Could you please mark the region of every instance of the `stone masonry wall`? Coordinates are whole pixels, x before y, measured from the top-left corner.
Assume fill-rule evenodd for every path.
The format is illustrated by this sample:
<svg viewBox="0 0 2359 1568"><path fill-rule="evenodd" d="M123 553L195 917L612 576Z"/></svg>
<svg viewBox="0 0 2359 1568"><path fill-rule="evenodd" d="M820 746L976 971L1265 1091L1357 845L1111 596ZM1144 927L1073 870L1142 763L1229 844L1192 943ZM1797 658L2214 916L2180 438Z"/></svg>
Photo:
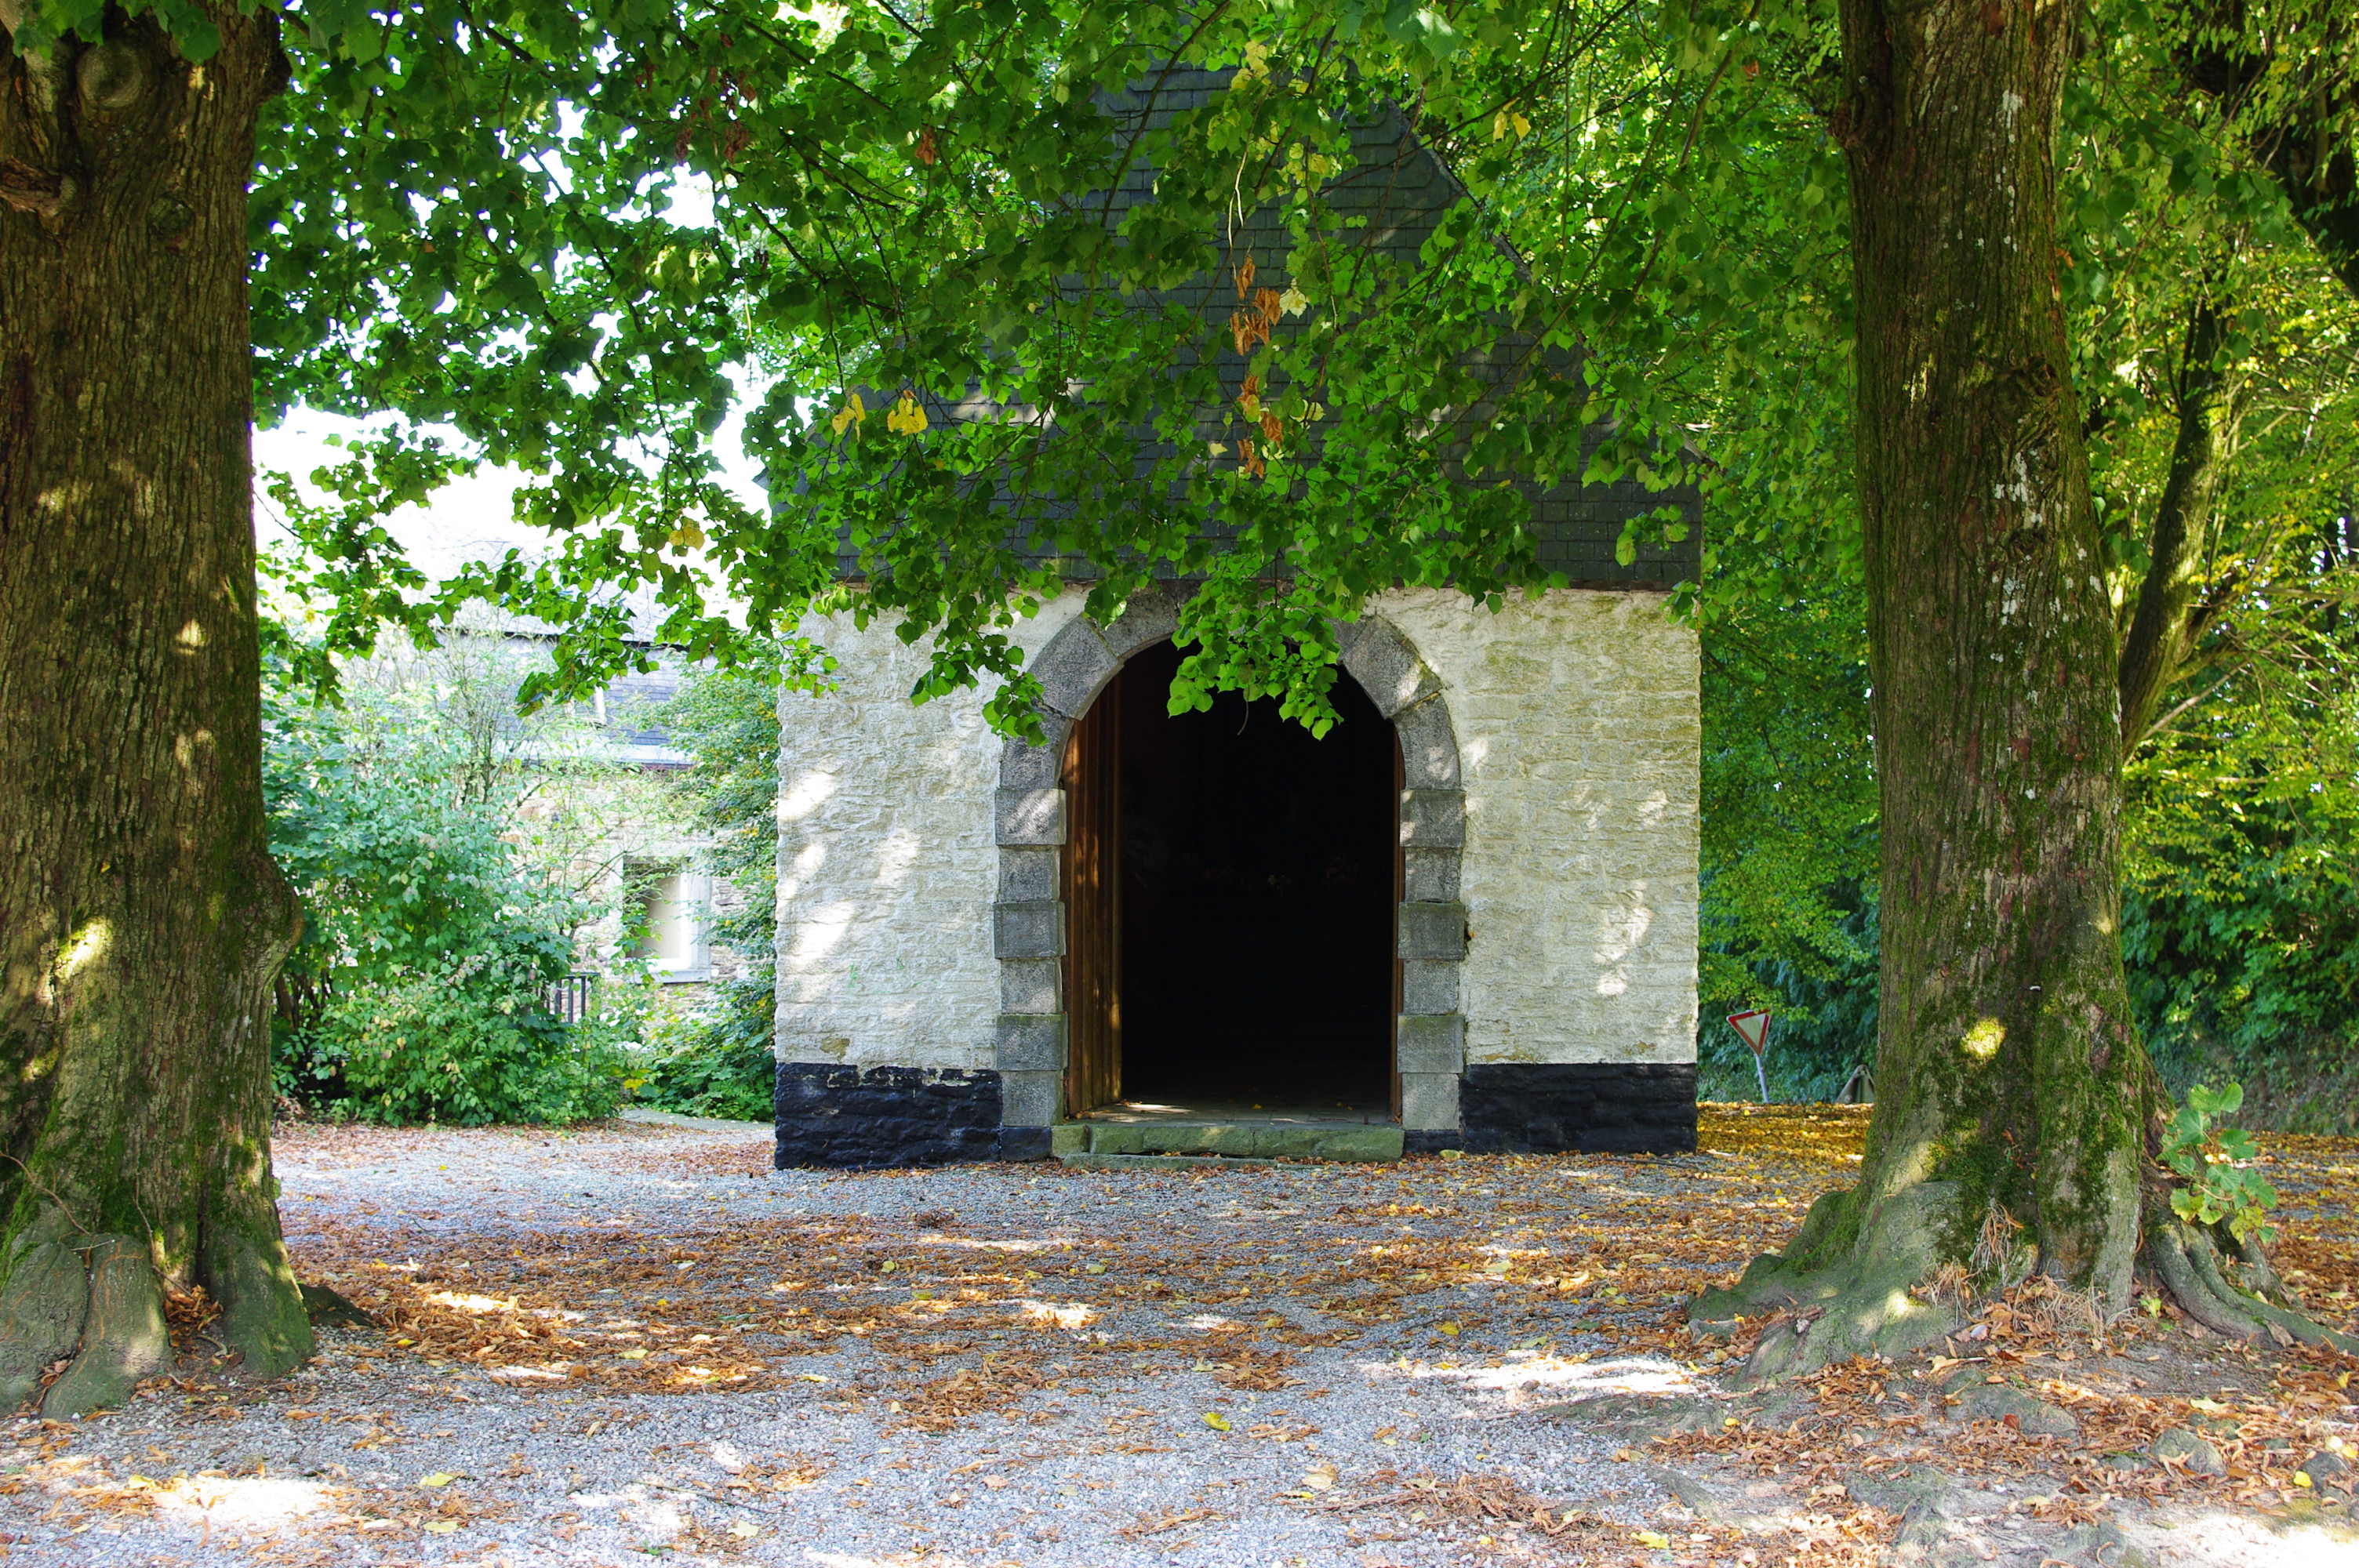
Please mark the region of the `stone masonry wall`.
<svg viewBox="0 0 2359 1568"><path fill-rule="evenodd" d="M1470 937L1461 974L1469 1063L1681 1063L1694 1060L1700 770L1699 648L1694 633L1668 620L1660 595L1561 590L1535 602L1514 598L1495 615L1440 589L1386 594L1376 605L1440 676L1460 746L1466 813L1462 876Z"/></svg>
<svg viewBox="0 0 2359 1568"><path fill-rule="evenodd" d="M1681 1063L1692 1061L1695 1004L1699 658L1693 633L1669 622L1658 594L1564 590L1489 613L1440 589L1386 593L1371 609L1395 624L1440 679L1458 741L1466 813L1462 890L1471 937L1460 971L1467 1061L1477 1064ZM857 633L847 620L807 626L838 657L840 690L819 699L788 693L782 705L777 1054L782 1062L978 1070L994 1066L1002 976L994 951L993 912L1000 870L993 815L1004 746L983 721L980 691L912 707L907 696L925 660L882 622ZM1056 600L1014 633L1030 654L1079 613L1081 593Z"/></svg>
<svg viewBox="0 0 2359 1568"><path fill-rule="evenodd" d="M908 695L927 663L923 646L905 645L881 620L860 632L843 616L804 625L838 660L838 690L818 698L789 691L781 697L777 1052L779 1061L979 1070L993 1068L1001 981L991 933L998 871L993 812L1003 743L983 719L984 693L967 691L916 707ZM1028 655L1080 611L1082 594L1064 594L1013 633Z"/></svg>

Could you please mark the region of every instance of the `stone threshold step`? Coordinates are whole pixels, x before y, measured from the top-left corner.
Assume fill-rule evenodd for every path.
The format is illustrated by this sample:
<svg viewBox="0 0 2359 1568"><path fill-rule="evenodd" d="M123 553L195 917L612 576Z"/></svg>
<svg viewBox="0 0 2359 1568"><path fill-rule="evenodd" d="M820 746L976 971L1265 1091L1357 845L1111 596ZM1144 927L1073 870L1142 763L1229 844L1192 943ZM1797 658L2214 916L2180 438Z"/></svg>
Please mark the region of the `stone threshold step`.
<svg viewBox="0 0 2359 1568"><path fill-rule="evenodd" d="M1201 1122L1152 1124L1071 1122L1052 1128L1052 1152L1058 1159L1188 1155L1266 1160L1283 1158L1343 1162L1395 1162L1404 1157L1404 1133L1398 1125L1280 1125L1263 1122Z"/></svg>
<svg viewBox="0 0 2359 1568"><path fill-rule="evenodd" d="M1157 1154L1098 1154L1083 1152L1056 1155L1058 1162L1068 1168L1079 1170L1114 1170L1141 1169L1171 1172L1221 1169L1273 1168L1279 1162L1274 1159L1266 1158L1179 1153Z"/></svg>

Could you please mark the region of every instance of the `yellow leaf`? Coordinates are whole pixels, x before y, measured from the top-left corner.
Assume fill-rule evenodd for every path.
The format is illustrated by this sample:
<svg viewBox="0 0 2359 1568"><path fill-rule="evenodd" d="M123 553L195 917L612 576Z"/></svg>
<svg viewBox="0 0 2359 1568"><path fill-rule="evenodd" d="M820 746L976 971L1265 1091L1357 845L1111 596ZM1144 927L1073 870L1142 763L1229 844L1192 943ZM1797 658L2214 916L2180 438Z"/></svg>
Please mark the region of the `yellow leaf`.
<svg viewBox="0 0 2359 1568"><path fill-rule="evenodd" d="M1218 1412L1206 1412L1202 1418L1205 1424L1214 1430L1222 1432L1232 1431L1232 1426L1227 1418Z"/></svg>
<svg viewBox="0 0 2359 1568"><path fill-rule="evenodd" d="M1511 115L1511 124L1516 134L1519 139L1529 135L1530 124L1526 116L1519 113Z"/></svg>
<svg viewBox="0 0 2359 1568"><path fill-rule="evenodd" d="M458 1478L455 1474L437 1472L420 1477L419 1485L429 1487L440 1487L450 1485Z"/></svg>
<svg viewBox="0 0 2359 1568"><path fill-rule="evenodd" d="M634 1347L621 1351L619 1355L621 1358L633 1360L645 1358L648 1352L643 1347Z"/></svg>
<svg viewBox="0 0 2359 1568"><path fill-rule="evenodd" d="M897 434L915 435L928 429L929 421L924 410L918 403L912 393L905 390L887 416L887 428Z"/></svg>
<svg viewBox="0 0 2359 1568"><path fill-rule="evenodd" d="M1106 1272L1105 1265L1093 1262L1085 1266L1085 1272L1095 1275L1101 1275Z"/></svg>
<svg viewBox="0 0 2359 1568"><path fill-rule="evenodd" d="M455 1532L459 1528L458 1520L432 1520L425 1523L422 1528L427 1532L443 1534Z"/></svg>
<svg viewBox="0 0 2359 1568"><path fill-rule="evenodd" d="M1495 116L1494 124L1494 142L1505 139L1509 130L1509 114L1504 107Z"/></svg>
<svg viewBox="0 0 2359 1568"><path fill-rule="evenodd" d="M669 535L669 542L674 546L685 549L701 546L705 541L705 536L700 527L692 522L682 523Z"/></svg>
<svg viewBox="0 0 2359 1568"><path fill-rule="evenodd" d="M1668 1548L1670 1543L1668 1536L1660 1532L1650 1530L1637 1530L1633 1533L1633 1540L1640 1544L1656 1549Z"/></svg>
<svg viewBox="0 0 2359 1568"><path fill-rule="evenodd" d="M738 1520L730 1525L729 1530L731 1534L740 1540L750 1540L760 1532L760 1527L747 1520Z"/></svg>
<svg viewBox="0 0 2359 1568"><path fill-rule="evenodd" d="M845 407L834 416L831 422L834 433L840 437L848 426L856 427L866 416L867 412L861 397L856 393L849 395Z"/></svg>
<svg viewBox="0 0 2359 1568"><path fill-rule="evenodd" d="M1461 1331L1460 1326L1455 1321L1446 1321L1439 1325L1440 1332L1446 1336L1454 1337L1460 1335Z"/></svg>
<svg viewBox="0 0 2359 1568"><path fill-rule="evenodd" d="M1279 305L1281 311L1288 316L1299 315L1306 309L1310 302L1309 297L1298 287L1289 287L1280 297Z"/></svg>

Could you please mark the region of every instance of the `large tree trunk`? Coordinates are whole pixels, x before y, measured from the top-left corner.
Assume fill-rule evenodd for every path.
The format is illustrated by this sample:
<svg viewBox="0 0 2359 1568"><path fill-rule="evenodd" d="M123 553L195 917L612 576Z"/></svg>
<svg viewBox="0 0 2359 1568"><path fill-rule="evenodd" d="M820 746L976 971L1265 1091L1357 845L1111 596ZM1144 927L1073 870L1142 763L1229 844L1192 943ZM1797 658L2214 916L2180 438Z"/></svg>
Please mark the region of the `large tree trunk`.
<svg viewBox="0 0 2359 1568"><path fill-rule="evenodd" d="M1757 1262L1734 1301L1699 1301L1705 1314L1769 1296L1828 1305L1807 1336L1765 1345L1757 1370L1924 1342L1955 1320L1908 1291L1953 1261L2002 1283L2035 1267L2120 1309L2128 1303L2140 1233L2140 1157L2148 1074L2132 1027L2118 944L2116 649L2059 298L2053 185L2056 113L2072 45L2064 0L1843 0L1847 99L1835 125L1849 163L1857 309L1857 460L1865 545L1883 836L1882 993L1875 1106L1860 1185L1821 1202L1784 1256Z"/></svg>
<svg viewBox="0 0 2359 1568"><path fill-rule="evenodd" d="M2145 1063L2131 1023L2118 943L2118 702L2112 614L2060 303L2054 191L2056 113L2071 52L2071 7L2059 0L2007 5L1956 0L1910 10L1889 0L1847 0L1843 7L1858 319L1858 430L1884 844L1880 1098L1860 1197L1864 1207L1922 1181L1953 1182L1969 1228L1995 1203L2029 1227L2042 1270L2126 1306L2136 1250Z"/></svg>
<svg viewBox="0 0 2359 1568"><path fill-rule="evenodd" d="M64 43L46 59L0 51L0 1408L38 1393L51 1415L118 1403L137 1379L169 1365L164 1295L201 1286L222 1309L211 1333L256 1373L278 1373L309 1356L312 1337L280 1236L269 1159L268 982L297 932L295 903L268 858L259 767L258 663L250 484L251 390L245 226L256 108L286 78L275 23L221 10L222 49L200 67L184 60L152 19L113 13L103 44Z"/></svg>
<svg viewBox="0 0 2359 1568"><path fill-rule="evenodd" d="M1734 1291L1705 1292L1690 1309L1702 1319L1788 1304L1800 1333L1765 1334L1747 1366L1765 1378L1857 1352L1908 1350L1954 1325L1965 1292L2008 1286L2036 1270L2111 1314L2128 1306L2140 1248L2190 1312L2231 1332L2327 1335L2224 1278L2211 1237L2179 1226L2154 1151L2161 1103L2126 1000L2118 931L2118 775L2122 744L2117 649L2065 339L2054 218L2055 116L2072 47L2066 0L1843 0L1847 98L1835 124L1850 167L1856 305L1857 460L1865 548L1882 824L1882 962L1876 1103L1858 1186L1821 1199L1785 1253L1758 1259Z"/></svg>

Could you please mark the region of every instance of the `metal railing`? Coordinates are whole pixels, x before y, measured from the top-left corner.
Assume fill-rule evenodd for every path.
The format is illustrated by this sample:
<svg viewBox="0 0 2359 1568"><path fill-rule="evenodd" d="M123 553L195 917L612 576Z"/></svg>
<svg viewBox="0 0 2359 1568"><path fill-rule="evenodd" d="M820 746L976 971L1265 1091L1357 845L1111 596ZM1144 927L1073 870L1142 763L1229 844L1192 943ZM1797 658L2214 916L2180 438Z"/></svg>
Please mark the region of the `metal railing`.
<svg viewBox="0 0 2359 1568"><path fill-rule="evenodd" d="M594 1016L596 974L576 971L553 983L546 989L545 1001L549 1012L568 1025L578 1024Z"/></svg>

